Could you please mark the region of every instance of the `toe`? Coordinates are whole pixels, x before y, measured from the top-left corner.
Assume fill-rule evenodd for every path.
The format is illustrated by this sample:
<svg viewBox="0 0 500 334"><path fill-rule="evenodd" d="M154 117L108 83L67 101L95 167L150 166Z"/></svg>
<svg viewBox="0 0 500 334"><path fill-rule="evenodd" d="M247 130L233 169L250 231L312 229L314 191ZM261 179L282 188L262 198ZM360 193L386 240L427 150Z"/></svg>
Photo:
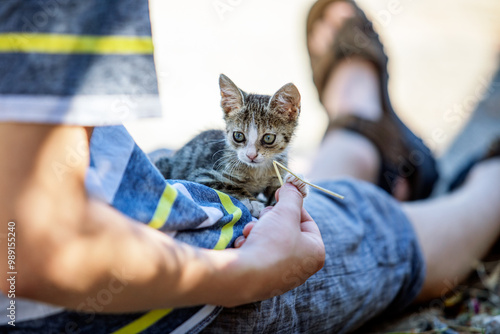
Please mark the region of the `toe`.
<svg viewBox="0 0 500 334"><path fill-rule="evenodd" d="M320 57L325 54L332 47L336 33L342 26L346 19L355 16L355 9L350 3L342 1L334 2L326 7L324 11L323 17L315 22L312 27L308 44L309 50L312 56Z"/></svg>

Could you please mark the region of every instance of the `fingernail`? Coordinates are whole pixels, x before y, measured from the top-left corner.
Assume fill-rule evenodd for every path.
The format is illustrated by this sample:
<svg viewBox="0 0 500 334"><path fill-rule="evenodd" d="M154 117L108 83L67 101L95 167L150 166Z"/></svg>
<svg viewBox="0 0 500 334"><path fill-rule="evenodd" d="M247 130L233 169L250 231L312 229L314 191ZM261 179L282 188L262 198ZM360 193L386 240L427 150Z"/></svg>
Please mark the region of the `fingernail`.
<svg viewBox="0 0 500 334"><path fill-rule="evenodd" d="M239 248L243 242L244 238L243 236L240 236L235 240L234 245L235 248Z"/></svg>

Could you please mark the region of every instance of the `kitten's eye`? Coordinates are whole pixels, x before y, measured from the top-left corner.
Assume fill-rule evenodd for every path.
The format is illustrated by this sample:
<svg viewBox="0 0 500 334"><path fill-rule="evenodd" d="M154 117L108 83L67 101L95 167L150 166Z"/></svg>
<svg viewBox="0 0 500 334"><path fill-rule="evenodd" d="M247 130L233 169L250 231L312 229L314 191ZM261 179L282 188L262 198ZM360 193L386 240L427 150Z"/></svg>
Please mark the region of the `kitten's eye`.
<svg viewBox="0 0 500 334"><path fill-rule="evenodd" d="M245 135L241 132L236 131L234 132L233 133L233 139L236 141L234 142L240 143L244 141L245 139Z"/></svg>
<svg viewBox="0 0 500 334"><path fill-rule="evenodd" d="M268 134L264 135L263 139L262 139L265 144L269 145L273 144L276 138L277 137L273 134Z"/></svg>

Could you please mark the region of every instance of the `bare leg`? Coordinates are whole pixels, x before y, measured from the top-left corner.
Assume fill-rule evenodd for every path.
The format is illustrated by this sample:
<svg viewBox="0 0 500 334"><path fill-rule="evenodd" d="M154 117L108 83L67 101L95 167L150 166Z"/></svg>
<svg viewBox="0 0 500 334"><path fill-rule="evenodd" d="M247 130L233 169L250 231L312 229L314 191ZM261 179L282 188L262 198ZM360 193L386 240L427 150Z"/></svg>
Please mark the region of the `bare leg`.
<svg viewBox="0 0 500 334"><path fill-rule="evenodd" d="M313 180L335 178L349 176L371 182L375 182L378 176L380 163L380 158L376 148L371 142L359 134L342 130L335 130L329 132L325 137L310 172L309 178ZM350 112L367 119L375 120L381 115L379 91L377 75L372 64L363 60L353 59L349 62L345 61L339 64L332 74L325 88L324 101L325 108L332 119L337 115Z"/></svg>
<svg viewBox="0 0 500 334"><path fill-rule="evenodd" d="M465 278L471 272L475 265L487 252L500 235L500 158L486 161L475 167L464 186L452 194L436 199L403 204L403 208L413 224L422 248L427 268L426 279L418 300L425 300L442 296L445 292Z"/></svg>
<svg viewBox="0 0 500 334"><path fill-rule="evenodd" d="M427 273L423 288L417 300L424 300L438 297L467 277L477 262L483 257L500 235L500 159L493 159L479 165L475 168L464 186L452 194L436 199L403 204L403 208L413 224L423 252L427 268ZM370 141L358 134L342 130L335 130L328 133L325 137L311 171L310 179L335 178L348 176L372 182L376 180L381 159L376 149ZM340 113L344 110L352 110L366 118L376 115L379 102L368 90L372 89L366 84L372 72L361 60L348 63L342 63L334 72L327 87L330 91L331 96L336 96L336 101L324 101L326 106L330 106L328 112ZM365 76L364 84L358 85L353 78ZM363 98L364 102L359 101L359 97ZM360 75L363 68L365 73Z"/></svg>
<svg viewBox="0 0 500 334"><path fill-rule="evenodd" d="M465 185L454 193L441 198L403 204L403 208L413 224L425 258L427 270L424 286L417 300L424 300L438 297L465 278L471 272L475 263L483 257L500 235L500 159L493 159L477 166L472 172ZM381 104L378 93L379 88L375 70L371 64L360 59L341 62L332 73L325 88L323 103L331 119L342 113L353 113L366 119L376 120L380 116ZM308 178L314 180L327 178L331 179L348 176L372 182L376 180L379 172L380 156L371 142L356 133L340 130L333 130L325 136ZM324 41L331 44L334 37L329 35L331 27L342 23L342 19L353 14L344 8L332 6L327 12L331 12L332 17L341 17L338 21L325 19L313 32L313 42ZM404 198L408 185L403 183L397 186L393 195L397 198ZM322 44L310 45L311 51L321 53ZM321 24L328 25L323 29Z"/></svg>
<svg viewBox="0 0 500 334"><path fill-rule="evenodd" d="M353 113L366 119L375 120L381 116L381 103L379 94L380 88L376 70L372 64L362 59L351 58L338 64L328 79L323 95L323 102L330 119L346 113ZM380 157L374 145L364 137L349 131L336 130L328 133L325 137L308 176L312 180L337 178L348 176L371 182L377 181L380 163ZM309 50L313 56L321 56L326 53L333 43L336 34L346 19L356 14L352 5L346 2L334 2L327 7L323 18L315 22L309 41Z"/></svg>
<svg viewBox="0 0 500 334"><path fill-rule="evenodd" d="M348 114L355 115L368 120L376 121L382 114L379 82L374 64L359 58L351 58L340 63L333 71L325 87L325 93L323 97L323 102L330 119L333 119L339 115ZM322 179L333 179L347 176L374 183L378 180L381 162L379 153L373 143L357 133L344 130L335 129L326 134L318 153L313 163L308 178L314 181ZM406 179L397 177L392 194L397 200L406 200L409 195L409 187Z"/></svg>
<svg viewBox="0 0 500 334"><path fill-rule="evenodd" d="M377 179L379 171L380 159L378 152L372 143L365 138L358 134L342 130L332 131L326 135L314 161L308 178L313 181L328 179L334 179L344 177L352 177L374 183Z"/></svg>

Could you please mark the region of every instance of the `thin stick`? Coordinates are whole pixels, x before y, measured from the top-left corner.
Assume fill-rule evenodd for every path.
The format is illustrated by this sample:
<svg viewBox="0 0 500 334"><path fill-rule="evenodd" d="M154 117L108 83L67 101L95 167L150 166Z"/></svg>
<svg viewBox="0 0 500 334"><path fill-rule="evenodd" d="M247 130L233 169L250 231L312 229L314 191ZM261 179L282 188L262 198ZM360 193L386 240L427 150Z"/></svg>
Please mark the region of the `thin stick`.
<svg viewBox="0 0 500 334"><path fill-rule="evenodd" d="M278 169L278 166L291 174L303 182L317 189L337 198L344 199L344 196L341 195L328 190L313 184L301 178L291 171L286 167L280 163L274 160L273 159L273 163L276 173L277 174L281 185L283 185L283 181Z"/></svg>
<svg viewBox="0 0 500 334"><path fill-rule="evenodd" d="M278 162L274 160L273 161L273 165L276 173L280 182L281 186L283 186L283 181L278 168Z"/></svg>

